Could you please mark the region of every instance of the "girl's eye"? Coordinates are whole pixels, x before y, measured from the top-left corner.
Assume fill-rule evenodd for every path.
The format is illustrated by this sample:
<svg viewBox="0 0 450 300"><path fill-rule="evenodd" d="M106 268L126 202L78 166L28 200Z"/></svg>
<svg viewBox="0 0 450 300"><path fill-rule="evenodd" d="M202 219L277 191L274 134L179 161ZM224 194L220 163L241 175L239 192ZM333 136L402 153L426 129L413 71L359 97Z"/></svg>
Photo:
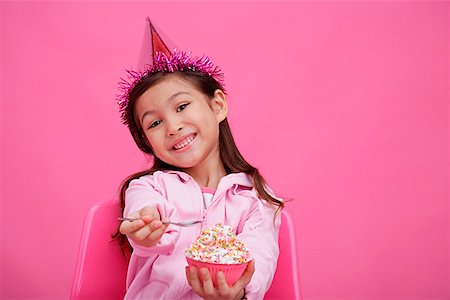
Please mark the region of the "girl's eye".
<svg viewBox="0 0 450 300"><path fill-rule="evenodd" d="M161 123L161 120L157 120L153 122L152 122L149 127L150 128L148 129L153 128L157 126Z"/></svg>
<svg viewBox="0 0 450 300"><path fill-rule="evenodd" d="M185 109L189 104L190 103L187 103L180 105L177 109L176 111L179 112Z"/></svg>

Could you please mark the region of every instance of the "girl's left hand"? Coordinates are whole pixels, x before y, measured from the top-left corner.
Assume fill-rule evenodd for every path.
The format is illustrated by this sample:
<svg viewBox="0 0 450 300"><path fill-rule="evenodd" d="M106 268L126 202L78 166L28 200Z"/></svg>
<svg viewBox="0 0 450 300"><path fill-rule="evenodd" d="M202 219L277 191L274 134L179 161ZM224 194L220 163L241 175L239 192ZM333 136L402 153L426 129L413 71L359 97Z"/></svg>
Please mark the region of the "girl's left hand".
<svg viewBox="0 0 450 300"><path fill-rule="evenodd" d="M214 287L209 271L205 268L200 269L202 281L200 278L196 268L192 266L186 266L186 276L189 284L195 293L204 299L225 300L240 300L244 295L244 289L250 281L255 270L254 265L254 259L248 264L246 269L238 281L231 287L226 283L225 275L221 272L217 272L217 278L218 288Z"/></svg>

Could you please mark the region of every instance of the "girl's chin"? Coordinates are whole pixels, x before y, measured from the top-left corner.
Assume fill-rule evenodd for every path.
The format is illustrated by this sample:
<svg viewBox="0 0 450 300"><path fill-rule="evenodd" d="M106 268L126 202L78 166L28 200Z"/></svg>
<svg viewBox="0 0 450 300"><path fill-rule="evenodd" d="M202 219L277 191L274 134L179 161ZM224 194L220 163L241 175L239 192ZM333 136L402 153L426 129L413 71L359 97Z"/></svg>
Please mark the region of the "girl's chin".
<svg viewBox="0 0 450 300"><path fill-rule="evenodd" d="M177 167L181 169L186 170L194 168L199 164L191 163L187 163L185 164L178 164L178 166Z"/></svg>
<svg viewBox="0 0 450 300"><path fill-rule="evenodd" d="M198 162L190 160L188 161L183 161L177 160L177 161L172 163L168 162L169 164L181 169L189 169L193 168L199 164Z"/></svg>

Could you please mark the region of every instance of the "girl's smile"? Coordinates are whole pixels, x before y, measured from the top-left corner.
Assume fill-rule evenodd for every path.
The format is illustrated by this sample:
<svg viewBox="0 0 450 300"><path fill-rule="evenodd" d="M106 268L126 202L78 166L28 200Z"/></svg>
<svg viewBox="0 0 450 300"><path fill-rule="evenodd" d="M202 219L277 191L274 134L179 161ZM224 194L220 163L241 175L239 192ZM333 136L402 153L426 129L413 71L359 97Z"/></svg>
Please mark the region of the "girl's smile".
<svg viewBox="0 0 450 300"><path fill-rule="evenodd" d="M172 147L174 150L179 152L187 150L193 142L196 136L196 134L191 134L186 137L183 137L176 141Z"/></svg>

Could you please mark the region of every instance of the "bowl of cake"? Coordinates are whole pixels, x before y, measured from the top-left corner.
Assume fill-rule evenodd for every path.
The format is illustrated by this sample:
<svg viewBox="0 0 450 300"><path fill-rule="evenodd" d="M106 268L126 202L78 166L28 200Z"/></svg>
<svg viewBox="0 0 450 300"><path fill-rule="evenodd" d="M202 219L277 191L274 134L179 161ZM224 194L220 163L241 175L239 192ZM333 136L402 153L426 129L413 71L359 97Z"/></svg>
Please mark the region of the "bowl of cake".
<svg viewBox="0 0 450 300"><path fill-rule="evenodd" d="M185 254L188 265L196 267L201 280L200 268L205 268L209 270L214 286L218 286L216 276L219 271L223 273L229 286L232 286L243 274L248 264L252 259L249 250L245 247L244 243L237 238L231 227L227 225L218 224L214 226L203 230L196 240L185 250Z"/></svg>

